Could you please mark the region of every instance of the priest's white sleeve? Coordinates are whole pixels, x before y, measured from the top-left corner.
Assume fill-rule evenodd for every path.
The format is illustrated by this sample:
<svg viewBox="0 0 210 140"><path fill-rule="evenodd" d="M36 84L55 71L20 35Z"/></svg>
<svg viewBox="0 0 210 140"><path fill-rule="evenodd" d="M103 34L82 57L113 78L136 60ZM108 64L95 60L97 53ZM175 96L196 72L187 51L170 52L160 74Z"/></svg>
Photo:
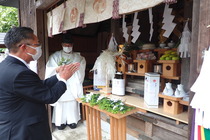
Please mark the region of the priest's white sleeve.
<svg viewBox="0 0 210 140"><path fill-rule="evenodd" d="M69 86L69 91L70 89L73 96L75 99L78 98L82 97L83 95L83 84L82 86L84 79L85 75L86 61L84 57L81 57L80 61L79 64L80 62L80 67L78 71L74 73L74 75L68 80Z"/></svg>
<svg viewBox="0 0 210 140"><path fill-rule="evenodd" d="M48 61L46 65L45 75L45 79L50 77L56 74L56 69L58 66L58 62L56 61L57 59L56 60L57 55L55 55L58 53L53 54L50 56Z"/></svg>

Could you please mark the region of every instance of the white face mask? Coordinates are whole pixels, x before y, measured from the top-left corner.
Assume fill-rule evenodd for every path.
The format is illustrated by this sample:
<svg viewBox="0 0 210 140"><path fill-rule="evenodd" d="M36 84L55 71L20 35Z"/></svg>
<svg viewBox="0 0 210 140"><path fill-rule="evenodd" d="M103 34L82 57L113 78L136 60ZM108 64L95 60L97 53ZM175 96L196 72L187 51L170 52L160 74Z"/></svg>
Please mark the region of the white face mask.
<svg viewBox="0 0 210 140"><path fill-rule="evenodd" d="M34 54L27 53L27 54L32 56L33 60L37 60L41 57L42 53L42 51L41 46L35 47L34 47L27 45L29 47L36 50L36 54L32 55Z"/></svg>
<svg viewBox="0 0 210 140"><path fill-rule="evenodd" d="M67 53L73 52L72 51L73 47L67 47L63 46L63 51Z"/></svg>

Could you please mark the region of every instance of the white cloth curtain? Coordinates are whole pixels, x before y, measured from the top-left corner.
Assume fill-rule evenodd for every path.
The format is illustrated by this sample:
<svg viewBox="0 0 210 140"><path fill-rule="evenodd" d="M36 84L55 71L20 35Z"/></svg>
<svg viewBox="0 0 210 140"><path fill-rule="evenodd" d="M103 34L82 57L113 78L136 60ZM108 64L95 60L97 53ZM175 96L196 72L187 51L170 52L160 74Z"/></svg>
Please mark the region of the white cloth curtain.
<svg viewBox="0 0 210 140"><path fill-rule="evenodd" d="M66 3L66 8L64 8L64 4L62 4L47 13L47 20L48 36L50 36L58 34L62 32L60 29L62 21L64 22L63 27L63 31L79 27L79 24L81 27L83 21L83 24L94 23L109 19L113 16L113 12L118 12L114 10L113 6L117 7L116 6L116 4L115 0L67 0ZM125 14L132 13L136 11L139 11L153 7L165 1L163 0L119 0L119 14ZM118 0L117 3L118 5ZM52 16L51 14L52 11Z"/></svg>
<svg viewBox="0 0 210 140"><path fill-rule="evenodd" d="M81 19L81 15L84 14L85 6L85 0L69 0L67 1L66 2L66 7L67 5L66 9L64 21L64 30L67 30L79 27L79 23Z"/></svg>
<svg viewBox="0 0 210 140"><path fill-rule="evenodd" d="M93 23L102 21L108 19L112 17L113 5L113 0L86 0L85 11L84 22L85 24L89 23Z"/></svg>
<svg viewBox="0 0 210 140"><path fill-rule="evenodd" d="M119 14L124 14L131 13L133 12L142 10L150 8L155 6L165 1L163 0L120 0L119 3Z"/></svg>

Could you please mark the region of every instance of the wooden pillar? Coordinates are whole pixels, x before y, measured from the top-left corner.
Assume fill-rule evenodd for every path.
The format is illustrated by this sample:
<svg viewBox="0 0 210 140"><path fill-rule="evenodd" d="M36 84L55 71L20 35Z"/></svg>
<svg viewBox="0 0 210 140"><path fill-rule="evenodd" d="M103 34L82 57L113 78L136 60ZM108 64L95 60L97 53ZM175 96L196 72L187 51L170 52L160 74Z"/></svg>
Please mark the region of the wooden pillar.
<svg viewBox="0 0 210 140"><path fill-rule="evenodd" d="M210 45L210 39L209 41L210 35L210 29L206 26L210 24L210 1L208 0L194 0L193 3L193 9L192 28L192 39L190 65L190 74L189 87L191 87L194 83L200 72L200 67L201 69L203 59L202 56L202 51ZM190 138L191 131L192 125L192 117L194 113L192 109L193 108L190 108L189 113L189 129L188 127L189 133L189 140ZM195 94L192 91L190 94L190 102Z"/></svg>
<svg viewBox="0 0 210 140"><path fill-rule="evenodd" d="M111 135L111 140L126 140L126 117L118 119L114 117L110 116L110 127L111 133L110 131Z"/></svg>
<svg viewBox="0 0 210 140"><path fill-rule="evenodd" d="M190 87L188 86L189 80L189 76L190 72L189 74L190 64L190 58L182 58L181 67L181 84L185 86L184 87L185 91L189 91ZM188 22L188 27L191 32L192 30L192 12L193 4L193 0L185 0L184 3L184 20L185 18L184 22L183 27L185 26L187 19L189 19ZM191 46L190 47L191 49Z"/></svg>
<svg viewBox="0 0 210 140"><path fill-rule="evenodd" d="M101 122L100 111L97 110L92 108L93 107L90 107L86 105L85 107L86 115L87 130L88 140L102 140L101 131Z"/></svg>
<svg viewBox="0 0 210 140"><path fill-rule="evenodd" d="M46 63L45 54L46 56L45 46L47 46L45 40L46 36L44 35L48 32L47 31L45 27L44 16L44 11L42 10L36 10L36 13L37 17L36 15L37 22L37 26L36 24L37 30L36 28L37 32L37 36L39 40L42 45L42 49L43 51L42 55L38 61L37 70L38 68L38 73L41 79L44 79L45 77L45 71Z"/></svg>
<svg viewBox="0 0 210 140"><path fill-rule="evenodd" d="M191 45L191 49L190 56L191 54L190 63L190 72L189 83L189 87L191 87L198 75L197 70L197 56L198 40L199 24L199 16L200 4L200 0L197 0L193 1L193 8L192 25L192 35L191 41L192 39ZM189 109L188 121L189 119L188 128L188 139L190 139L190 137L192 126L192 118L194 113L193 109L189 106L188 111ZM191 101L194 94L193 92L190 92L190 101Z"/></svg>
<svg viewBox="0 0 210 140"><path fill-rule="evenodd" d="M200 72L201 65L203 61L202 55L203 55L202 53L205 49L209 47L210 43L210 29L206 27L210 24L210 1L208 0L200 0L200 6L199 10L200 8L199 17L199 25L198 40L198 44L197 57L198 55L197 60L197 71Z"/></svg>

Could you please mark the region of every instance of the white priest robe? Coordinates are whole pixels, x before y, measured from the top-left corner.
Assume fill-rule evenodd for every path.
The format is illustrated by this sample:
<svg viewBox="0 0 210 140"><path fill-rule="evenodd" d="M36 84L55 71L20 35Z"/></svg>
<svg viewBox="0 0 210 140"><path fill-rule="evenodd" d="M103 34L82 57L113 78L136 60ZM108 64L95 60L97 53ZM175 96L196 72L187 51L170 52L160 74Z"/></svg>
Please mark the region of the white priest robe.
<svg viewBox="0 0 210 140"><path fill-rule="evenodd" d="M54 106L52 119L52 123L55 123L56 126L60 126L62 124L66 124L77 123L81 119L80 114L80 112L79 103L74 99L82 97L83 93L83 88L82 84L84 79L85 74L86 62L85 58L80 55L80 53L74 52L69 53L69 54L64 52L63 50L56 52L50 56L46 66L45 78L51 77L52 76L56 74L56 69L59 65L59 63L63 60L68 60L68 63L80 62L80 66L79 70L74 73L71 78L67 80L67 89L65 93L64 93L56 103L50 105Z"/></svg>

